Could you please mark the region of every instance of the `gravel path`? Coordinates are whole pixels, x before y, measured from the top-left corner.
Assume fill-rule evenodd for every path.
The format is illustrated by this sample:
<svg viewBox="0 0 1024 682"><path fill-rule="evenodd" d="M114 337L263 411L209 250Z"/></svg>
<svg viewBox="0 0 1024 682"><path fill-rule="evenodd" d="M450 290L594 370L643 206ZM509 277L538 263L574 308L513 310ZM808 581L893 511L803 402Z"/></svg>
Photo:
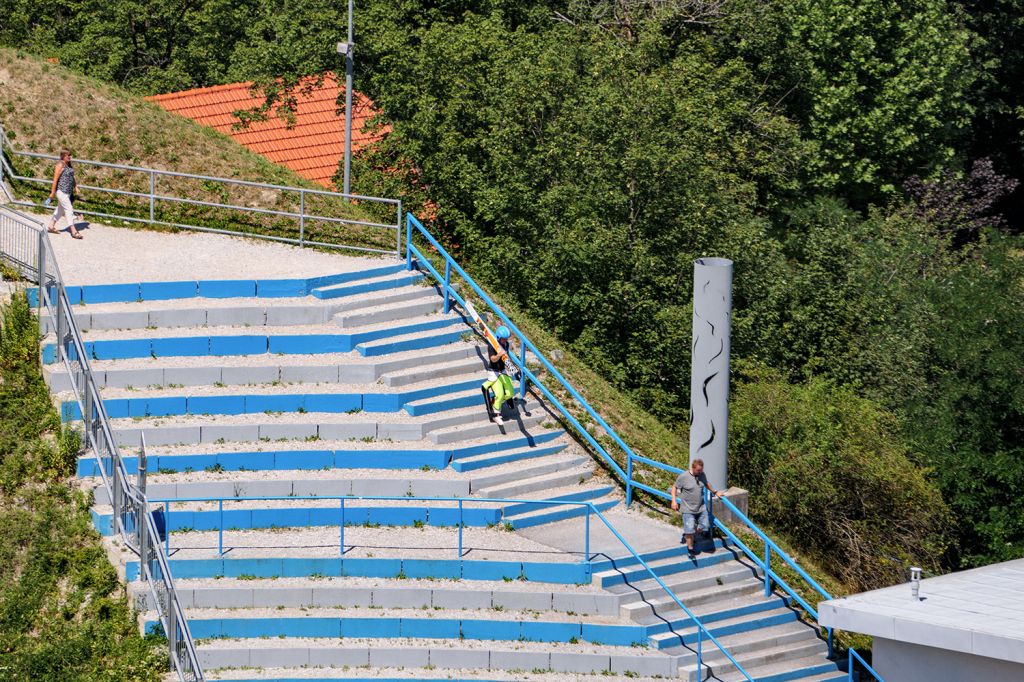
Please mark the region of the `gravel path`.
<svg viewBox="0 0 1024 682"><path fill-rule="evenodd" d="M224 589L237 588L283 589L296 587L380 589L442 589L478 592L492 591L534 593L565 592L599 594L608 594L602 587L593 584L577 585L566 585L525 581L512 582L442 579L407 579L398 583L391 579L360 577L308 577L304 578L283 577L267 579L247 580L224 578L178 579L175 584L182 590L208 588Z"/></svg>
<svg viewBox="0 0 1024 682"><path fill-rule="evenodd" d="M341 607L337 608L312 607L278 608L274 607L244 607L240 608L188 608L188 618L193 619L236 618L302 618L306 617L327 618L404 618L425 620L430 619L457 619L485 617L489 620L498 621L542 620L549 622L567 622L578 623L582 620L589 624L617 624L636 625L636 623L623 619L605 615L589 614L583 617L556 611L539 612L531 609L522 610L489 608L477 610L425 608L404 608Z"/></svg>
<svg viewBox="0 0 1024 682"><path fill-rule="evenodd" d="M440 648L489 650L493 649L523 651L581 653L589 653L605 655L623 655L662 658L669 655L649 647L625 647L594 644L582 641L577 644L555 642L501 641L465 639L461 640L397 639L369 639L347 638L341 639L288 637L261 639L258 644L262 648L322 647L326 648L386 646L385 642L405 648ZM202 647L208 649L231 649L247 645L252 640L226 639L212 639L202 641ZM373 668L377 673L381 668Z"/></svg>
<svg viewBox="0 0 1024 682"><path fill-rule="evenodd" d="M420 528L397 528L353 526L345 529L346 558L457 559L457 530L450 528L426 527ZM225 531L224 536L225 558L339 557L339 528L328 527L249 531ZM563 562L577 562L578 557L526 538L516 533L492 528L464 528L463 533L464 560ZM217 558L217 532L179 532L171 534L171 559Z"/></svg>
<svg viewBox="0 0 1024 682"><path fill-rule="evenodd" d="M212 682L216 680L263 679L273 680L286 679L411 679L486 680L546 682L585 682L630 680L634 682L651 682L664 679L610 674L540 673L522 670L517 671L466 669L439 669L386 668L360 669L316 667L276 668L221 670L215 671L206 678ZM640 649L630 649L630 655L640 655ZM464 645L464 641L458 648L478 648ZM347 644L357 640L344 640ZM504 650L508 647L499 647Z"/></svg>
<svg viewBox="0 0 1024 682"><path fill-rule="evenodd" d="M65 234L50 236L64 280L71 285L214 279L281 279L304 278L369 269L395 263L393 258L358 257L297 247L271 241L195 232L172 233L114 227L93 223L83 231L84 240L73 240Z"/></svg>

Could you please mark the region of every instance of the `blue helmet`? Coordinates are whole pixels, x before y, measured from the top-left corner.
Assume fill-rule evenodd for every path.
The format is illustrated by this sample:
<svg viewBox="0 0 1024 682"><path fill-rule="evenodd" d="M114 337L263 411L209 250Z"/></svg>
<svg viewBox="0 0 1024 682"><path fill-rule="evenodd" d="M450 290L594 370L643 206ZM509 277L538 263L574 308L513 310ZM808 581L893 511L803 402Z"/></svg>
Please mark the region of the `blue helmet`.
<svg viewBox="0 0 1024 682"><path fill-rule="evenodd" d="M495 333L498 339L505 339L509 338L511 333L508 327L503 325L498 327Z"/></svg>

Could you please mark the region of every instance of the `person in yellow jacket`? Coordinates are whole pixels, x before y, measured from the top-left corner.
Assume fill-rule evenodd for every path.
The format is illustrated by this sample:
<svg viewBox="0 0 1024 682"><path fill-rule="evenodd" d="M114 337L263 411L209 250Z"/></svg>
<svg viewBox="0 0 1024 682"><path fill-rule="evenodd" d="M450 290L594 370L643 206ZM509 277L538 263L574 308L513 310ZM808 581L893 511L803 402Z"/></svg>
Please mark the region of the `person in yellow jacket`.
<svg viewBox="0 0 1024 682"><path fill-rule="evenodd" d="M502 405L507 402L513 403L514 393L514 386L511 378L506 372L506 359L510 346L510 329L506 326L502 325L495 330L495 336L504 353L492 348L489 352L489 370L488 379L481 386L489 418L501 425L505 421L502 415ZM490 398L493 392L493 400Z"/></svg>

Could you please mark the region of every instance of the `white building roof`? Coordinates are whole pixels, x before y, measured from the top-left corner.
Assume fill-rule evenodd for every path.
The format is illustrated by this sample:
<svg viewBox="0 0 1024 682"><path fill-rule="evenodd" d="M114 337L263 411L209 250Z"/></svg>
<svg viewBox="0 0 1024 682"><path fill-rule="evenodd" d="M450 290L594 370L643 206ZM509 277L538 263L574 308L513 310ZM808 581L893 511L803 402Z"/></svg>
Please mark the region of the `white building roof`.
<svg viewBox="0 0 1024 682"><path fill-rule="evenodd" d="M1024 663L1024 559L1020 559L922 580L920 584L920 601L913 600L909 583L822 602L819 606L819 621L822 625L883 638L1020 663Z"/></svg>

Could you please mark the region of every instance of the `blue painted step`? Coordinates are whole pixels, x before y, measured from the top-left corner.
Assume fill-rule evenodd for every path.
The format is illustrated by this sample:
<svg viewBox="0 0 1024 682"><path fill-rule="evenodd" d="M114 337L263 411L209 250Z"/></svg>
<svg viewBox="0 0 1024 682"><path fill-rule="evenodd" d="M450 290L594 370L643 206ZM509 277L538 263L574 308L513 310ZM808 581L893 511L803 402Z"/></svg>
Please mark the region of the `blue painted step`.
<svg viewBox="0 0 1024 682"><path fill-rule="evenodd" d="M218 467L226 471L311 470L332 468L419 469L425 466L435 469L444 469L454 457L476 456L538 446L562 436L565 432L555 431L511 439L501 440L455 449L419 450L397 449L309 450L229 452L216 454L178 454L149 456L146 470L150 473L195 471ZM78 460L77 476L99 476L96 458L83 457ZM137 456L125 454L123 460L129 474L137 474Z"/></svg>
<svg viewBox="0 0 1024 682"><path fill-rule="evenodd" d="M347 450L297 450L230 452L219 453L152 455L147 459L147 471L154 473L171 473L208 470L239 471L346 469L363 469L412 470L427 467L439 470L448 466L451 455L447 450L361 449ZM77 474L82 477L99 475L99 466L94 458L84 457L79 459ZM123 460L129 474L136 475L138 468L137 456L124 456Z"/></svg>
<svg viewBox="0 0 1024 682"><path fill-rule="evenodd" d="M796 612L787 608L787 601L781 597L775 596L739 606L724 608L713 612L700 614L699 619L706 625L742 616L780 611L779 615L791 615L795 618ZM695 622L686 615L667 622L660 622L648 626L648 635L652 635L678 631L695 627ZM683 644L695 643L697 639L697 634L695 630L692 634L681 635L677 638L670 638L661 641L660 648L680 645L680 638ZM789 621L769 622L770 618L766 618L765 622L758 619L752 619L756 625L750 629L758 629ZM685 595L677 595L685 605ZM722 634L735 634L733 632ZM745 631L741 629L735 632Z"/></svg>
<svg viewBox="0 0 1024 682"><path fill-rule="evenodd" d="M189 622L193 638L261 638L265 637L356 638L462 639L484 641L511 641L566 642L572 639L617 646L630 646L643 643L646 638L645 627L638 625L614 625L559 621L439 618L334 617L202 618L192 617ZM155 629L158 621L146 621L147 630Z"/></svg>
<svg viewBox="0 0 1024 682"><path fill-rule="evenodd" d="M385 341L377 343L365 343L357 345L355 349L362 355L368 357L374 357L404 352L412 350L420 350L448 345L460 341L465 334L469 333L468 329L464 328L455 331L450 331L429 335L421 335L416 338L399 341ZM388 336L398 336L402 334L392 334ZM460 318L457 322L462 323Z"/></svg>
<svg viewBox="0 0 1024 682"><path fill-rule="evenodd" d="M250 576L259 578L329 576L349 576L353 577L451 579L501 581L522 579L528 581L555 584L588 584L592 581L588 564L577 562L573 563L438 559L346 558L257 558L241 559L219 558L183 560L174 559L173 554L168 566L176 579ZM126 581L137 580L139 568L139 561L127 561L126 566Z"/></svg>
<svg viewBox="0 0 1024 682"><path fill-rule="evenodd" d="M613 491L613 486L602 487L582 490L578 492L569 494L561 495L549 498L542 498L538 501L572 501L576 502L596 499L604 496ZM548 505L538 505L526 503L510 504L503 508L503 513L506 518L539 511L548 508L555 508Z"/></svg>
<svg viewBox="0 0 1024 682"><path fill-rule="evenodd" d="M461 317L442 317L425 322L370 331L347 334L265 335L227 335L172 337L133 339L113 339L85 342L85 351L93 359L104 360L155 357L234 356L259 355L267 353L297 354L346 353L358 348L361 354L384 354L451 343L460 339L465 329L441 335L426 335L404 341L374 345L370 342L433 331L465 324ZM53 343L42 346L43 361L49 365L56 361L55 347ZM450 340L441 342L442 337Z"/></svg>
<svg viewBox="0 0 1024 682"><path fill-rule="evenodd" d="M618 557L613 557L593 562L593 569L595 573L605 572L616 568L621 569L639 565L637 558L632 555ZM649 563L677 557L683 557L687 552L684 544L674 546L649 552L639 553L643 560ZM726 547L721 540L717 539L713 542L716 550Z"/></svg>
<svg viewBox="0 0 1024 682"><path fill-rule="evenodd" d="M263 298L296 297L306 296L311 290L390 275L406 269L404 264L395 264L370 269L303 279L229 280L203 280L89 285L64 287L71 305L182 299L198 297L217 298L258 297ZM38 288L31 288L26 291L32 306L37 306Z"/></svg>
<svg viewBox="0 0 1024 682"><path fill-rule="evenodd" d="M404 287L418 282L424 279L424 274L414 272L407 275L392 279L364 282L352 285L318 287L311 290L311 294L316 298L326 300L372 292Z"/></svg>
<svg viewBox="0 0 1024 682"><path fill-rule="evenodd" d="M792 622L798 620L798 614L794 611L787 609L780 609L776 603L771 609L764 609L763 616L727 625L714 626L714 622L745 614L737 613L709 620L701 616L701 620L716 638L764 629ZM696 644L698 637L695 629L689 633L681 633L676 636L658 640L655 645L660 650L681 646L691 647ZM684 629L695 628L691 621L688 625L681 624L673 625L677 629ZM665 627L660 632L667 632L672 631ZM759 611L747 612L758 613Z"/></svg>
<svg viewBox="0 0 1024 682"><path fill-rule="evenodd" d="M686 559L671 563L655 565L651 567L655 574L661 577L717 564L726 561L734 560L735 556L731 551L717 551L713 554L698 554L695 560ZM651 574L642 567L624 569L611 575L603 576L601 580L601 587L607 587L613 585L649 579Z"/></svg>
<svg viewBox="0 0 1024 682"><path fill-rule="evenodd" d="M503 454L484 455L452 461L452 468L459 473L479 470L511 462L557 454L566 448L567 444L563 443L547 447L536 447Z"/></svg>
<svg viewBox="0 0 1024 682"><path fill-rule="evenodd" d="M573 506L567 508L523 518L513 518L507 522L512 525L513 529L519 529L537 526L583 516L587 515L587 507ZM606 511L614 507L619 503L617 499L593 505L600 512Z"/></svg>
<svg viewBox="0 0 1024 682"><path fill-rule="evenodd" d="M483 405L482 393L479 389L480 382L476 382L475 390L455 396L448 396L437 400L419 401L414 404L406 404L403 409L411 416L419 416L480 405Z"/></svg>
<svg viewBox="0 0 1024 682"><path fill-rule="evenodd" d="M103 403L110 418L158 417L165 416L215 414L224 415L257 414L268 412L296 413L302 412L341 413L350 412L391 413L399 411L408 402L460 392L468 388L475 388L478 382L474 379L450 384L444 384L411 391L388 393L335 393L237 394L214 396L171 396L139 398L105 399ZM65 401L61 406L61 419L67 421L82 419L78 401Z"/></svg>
<svg viewBox="0 0 1024 682"><path fill-rule="evenodd" d="M560 429L529 436L486 443L478 445L451 449L452 458L456 461L474 456L528 447L534 447L559 438L566 433Z"/></svg>

